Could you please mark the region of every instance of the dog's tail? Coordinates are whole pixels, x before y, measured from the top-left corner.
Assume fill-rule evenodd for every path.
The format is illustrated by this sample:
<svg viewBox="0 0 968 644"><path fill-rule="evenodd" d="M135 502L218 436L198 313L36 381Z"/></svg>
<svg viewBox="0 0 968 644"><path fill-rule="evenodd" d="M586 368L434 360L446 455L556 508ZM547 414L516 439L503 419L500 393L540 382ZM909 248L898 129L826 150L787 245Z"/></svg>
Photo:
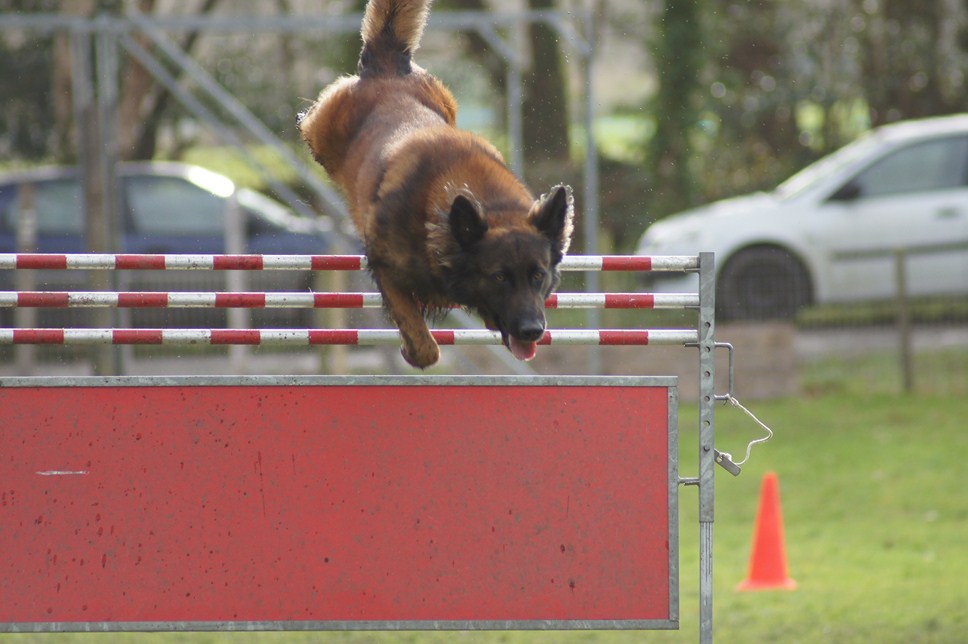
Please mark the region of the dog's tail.
<svg viewBox="0 0 968 644"><path fill-rule="evenodd" d="M426 21L431 0L369 0L364 15L361 32L363 45L358 64L358 75L362 78L369 78L403 76L411 72L411 56L418 46Z"/></svg>

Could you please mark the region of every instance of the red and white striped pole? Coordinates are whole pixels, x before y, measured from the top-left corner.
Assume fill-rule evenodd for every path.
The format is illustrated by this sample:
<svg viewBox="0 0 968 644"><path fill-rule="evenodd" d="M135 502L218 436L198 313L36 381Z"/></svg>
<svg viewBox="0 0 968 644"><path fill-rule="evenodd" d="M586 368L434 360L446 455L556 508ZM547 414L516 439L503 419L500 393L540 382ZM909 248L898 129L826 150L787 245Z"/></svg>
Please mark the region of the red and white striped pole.
<svg viewBox="0 0 968 644"><path fill-rule="evenodd" d="M377 308L382 306L382 297L377 293L244 292L114 292L92 291L0 291L0 307L38 308L54 308L115 307L120 308ZM550 309L579 309L590 308L613 309L671 309L696 308L699 304L698 293L563 293L550 295L544 306Z"/></svg>
<svg viewBox="0 0 968 644"><path fill-rule="evenodd" d="M80 270L312 270L316 271L339 270L357 271L367 269L366 257L354 255L189 255L111 254L74 254L4 253L0 256L0 270L19 269ZM588 256L566 256L560 266L561 270L576 271L682 272L698 270L698 258L694 256Z"/></svg>
<svg viewBox="0 0 968 644"><path fill-rule="evenodd" d="M53 328L49 329L0 329L0 345L42 344L47 345L270 345L280 346L353 345L365 346L396 344L400 342L400 333L394 329L86 329ZM697 332L690 330L657 330L601 329L597 330L548 330L538 344L547 345L591 345L608 346L681 345L697 342ZM480 345L501 344L500 332L485 330L431 330L433 336L440 345Z"/></svg>

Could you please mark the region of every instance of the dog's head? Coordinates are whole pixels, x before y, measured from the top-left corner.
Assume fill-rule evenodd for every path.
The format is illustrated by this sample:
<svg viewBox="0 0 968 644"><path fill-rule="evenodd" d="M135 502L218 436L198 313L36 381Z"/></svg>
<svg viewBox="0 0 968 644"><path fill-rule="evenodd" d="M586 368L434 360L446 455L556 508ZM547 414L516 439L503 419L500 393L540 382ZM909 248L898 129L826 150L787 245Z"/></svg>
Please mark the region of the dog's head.
<svg viewBox="0 0 968 644"><path fill-rule="evenodd" d="M471 194L459 194L453 199L447 218L449 233L456 244L457 252L451 254L445 264L449 295L459 304L475 309L490 329L500 331L504 343L518 359L529 360L534 357L537 343L545 332L544 302L560 282L559 265L569 245L572 231L573 203L570 187L558 186L534 202L525 216L490 217Z"/></svg>

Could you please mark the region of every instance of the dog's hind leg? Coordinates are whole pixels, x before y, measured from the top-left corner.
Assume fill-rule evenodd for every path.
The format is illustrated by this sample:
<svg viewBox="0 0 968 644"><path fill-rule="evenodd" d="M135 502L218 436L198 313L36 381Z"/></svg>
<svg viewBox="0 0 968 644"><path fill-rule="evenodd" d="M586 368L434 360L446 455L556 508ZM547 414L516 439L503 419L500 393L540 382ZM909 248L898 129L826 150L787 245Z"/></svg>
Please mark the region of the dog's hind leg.
<svg viewBox="0 0 968 644"><path fill-rule="evenodd" d="M392 319L400 331L403 342L400 353L408 363L419 368L426 368L436 363L439 358L439 347L431 334L421 311L410 293L385 280L378 280L385 304Z"/></svg>

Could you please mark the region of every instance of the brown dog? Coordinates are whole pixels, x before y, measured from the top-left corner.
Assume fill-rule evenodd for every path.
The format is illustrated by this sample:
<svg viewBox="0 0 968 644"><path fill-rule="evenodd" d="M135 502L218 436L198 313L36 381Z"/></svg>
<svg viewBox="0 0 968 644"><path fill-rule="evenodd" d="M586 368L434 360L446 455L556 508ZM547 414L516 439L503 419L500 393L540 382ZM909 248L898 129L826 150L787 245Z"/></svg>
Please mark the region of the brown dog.
<svg viewBox="0 0 968 644"><path fill-rule="evenodd" d="M537 201L508 169L498 151L486 140L455 128L456 103L448 90L434 77L411 62L411 54L418 46L429 8L430 0L369 0L362 25L363 46L358 65L358 76L340 79L324 90L311 108L300 116L299 129L316 159L345 193L357 231L362 235L368 263L392 319L402 334L404 359L421 369L436 363L440 353L424 318L457 305L477 311L489 329L500 331L504 343L518 359L531 360L545 329L544 301L559 283L558 266L570 243L573 213L570 187L559 185Z"/></svg>

